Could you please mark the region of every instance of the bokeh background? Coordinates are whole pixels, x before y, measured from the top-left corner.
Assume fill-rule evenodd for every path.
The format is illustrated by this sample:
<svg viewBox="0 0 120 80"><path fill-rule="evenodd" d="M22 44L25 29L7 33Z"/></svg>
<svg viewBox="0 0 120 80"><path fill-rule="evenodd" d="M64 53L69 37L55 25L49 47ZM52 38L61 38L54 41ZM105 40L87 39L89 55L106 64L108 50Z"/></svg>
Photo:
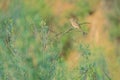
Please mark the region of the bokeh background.
<svg viewBox="0 0 120 80"><path fill-rule="evenodd" d="M119 3L120 5L120 0L0 0L0 80L119 80L120 70L120 8ZM79 23L85 22L89 22L91 24L86 24L81 26L81 30L88 33L85 35L75 29L71 31L68 31L72 26L68 18L73 17L73 16L78 19Z"/></svg>

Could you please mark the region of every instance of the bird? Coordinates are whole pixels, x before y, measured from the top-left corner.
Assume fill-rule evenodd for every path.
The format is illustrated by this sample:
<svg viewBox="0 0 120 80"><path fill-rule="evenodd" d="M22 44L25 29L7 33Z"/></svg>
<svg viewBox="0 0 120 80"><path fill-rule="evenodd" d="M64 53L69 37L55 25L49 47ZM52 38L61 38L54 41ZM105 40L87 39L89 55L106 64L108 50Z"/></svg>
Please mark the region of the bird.
<svg viewBox="0 0 120 80"><path fill-rule="evenodd" d="M90 24L87 22L79 23L77 19L78 18L71 18L69 19L71 24L73 28L77 29L85 35L88 34L81 29L81 25L86 24Z"/></svg>
<svg viewBox="0 0 120 80"><path fill-rule="evenodd" d="M72 18L70 18L70 22L72 26L73 27L77 29L80 29L80 26L76 19Z"/></svg>

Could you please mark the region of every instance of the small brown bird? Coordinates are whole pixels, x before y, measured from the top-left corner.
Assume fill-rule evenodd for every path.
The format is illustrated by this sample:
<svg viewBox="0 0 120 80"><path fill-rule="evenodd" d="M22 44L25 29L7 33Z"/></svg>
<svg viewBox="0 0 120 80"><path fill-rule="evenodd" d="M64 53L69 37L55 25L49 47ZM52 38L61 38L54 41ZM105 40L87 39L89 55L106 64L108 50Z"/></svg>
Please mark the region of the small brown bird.
<svg viewBox="0 0 120 80"><path fill-rule="evenodd" d="M70 22L73 28L78 29L81 33L82 31L85 36L86 32L85 32L81 29L81 25L86 24L90 24L88 22L80 23L78 23L77 19L73 18L70 18Z"/></svg>
<svg viewBox="0 0 120 80"><path fill-rule="evenodd" d="M80 26L76 19L72 18L70 18L70 21L73 27L77 29L80 29Z"/></svg>

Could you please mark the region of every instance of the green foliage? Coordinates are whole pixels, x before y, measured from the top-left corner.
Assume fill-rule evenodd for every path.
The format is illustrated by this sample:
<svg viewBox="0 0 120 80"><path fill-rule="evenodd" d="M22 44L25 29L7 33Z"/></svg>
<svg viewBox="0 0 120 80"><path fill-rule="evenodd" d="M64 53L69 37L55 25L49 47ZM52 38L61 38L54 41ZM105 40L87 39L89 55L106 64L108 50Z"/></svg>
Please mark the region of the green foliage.
<svg viewBox="0 0 120 80"><path fill-rule="evenodd" d="M4 13L5 12L0 12L0 63L0 80L86 80L87 77L87 80L104 80L101 75L102 73L100 72L101 70L96 63L96 61L92 61L90 57L91 57L92 53L89 48L89 46L83 45L80 44L79 51L80 52L82 52L83 61L81 63L80 61L80 66L78 66L71 70L68 69L68 66L65 60L60 54L64 47L63 47L66 43L67 42L72 39L72 34L66 33L69 34L64 36L60 39L59 37L56 41L54 36L52 36L49 29L51 27L45 22L49 22L48 21L52 15L51 10L49 6L45 4L45 1L41 0L30 0L32 1L22 0L12 0L10 5L9 8L8 12ZM89 8L89 4L85 1L78 1L77 6L80 7L80 10L74 14L84 17L88 14ZM71 49L71 45L67 45L67 47L70 47L69 51ZM69 55L68 53L67 56Z"/></svg>
<svg viewBox="0 0 120 80"><path fill-rule="evenodd" d="M120 28L120 22L119 24L120 18L117 16L120 16L120 5L119 7L120 1L118 0L114 0L116 1L110 1L113 3L109 6L111 6L111 11L108 15L110 16L108 16L110 21L110 26L111 24L110 29L110 35L112 39L119 39L120 35L120 30L119 32Z"/></svg>
<svg viewBox="0 0 120 80"><path fill-rule="evenodd" d="M90 51L90 46L87 44L88 45L84 44L80 44L79 48L79 52L80 51L83 58L81 62L80 60L80 66L78 68L80 72L80 80L111 80L111 79L107 73L106 72L106 68L105 70L106 66L105 63L106 65L106 63L103 56L100 56L99 59L91 60L93 59L92 55L93 57L93 54L91 50Z"/></svg>
<svg viewBox="0 0 120 80"><path fill-rule="evenodd" d="M83 19L86 15L87 16L90 10L90 6L87 0L79 0L76 4L78 8L78 10L74 12L76 12L76 16L77 15L81 18Z"/></svg>

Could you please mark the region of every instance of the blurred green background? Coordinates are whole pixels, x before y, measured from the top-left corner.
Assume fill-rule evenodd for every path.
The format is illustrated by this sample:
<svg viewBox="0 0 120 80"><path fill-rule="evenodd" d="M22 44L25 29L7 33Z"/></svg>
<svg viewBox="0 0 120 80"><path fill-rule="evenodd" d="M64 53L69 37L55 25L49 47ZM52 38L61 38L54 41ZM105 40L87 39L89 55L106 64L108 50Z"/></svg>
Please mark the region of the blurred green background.
<svg viewBox="0 0 120 80"><path fill-rule="evenodd" d="M0 80L119 80L120 68L120 8L119 3L120 5L120 0L0 0ZM68 31L72 26L69 20L69 18L73 16L79 20L77 21L81 23L84 22L89 22L90 24L80 26L83 31L87 32L87 35L83 35L82 33L75 29Z"/></svg>

